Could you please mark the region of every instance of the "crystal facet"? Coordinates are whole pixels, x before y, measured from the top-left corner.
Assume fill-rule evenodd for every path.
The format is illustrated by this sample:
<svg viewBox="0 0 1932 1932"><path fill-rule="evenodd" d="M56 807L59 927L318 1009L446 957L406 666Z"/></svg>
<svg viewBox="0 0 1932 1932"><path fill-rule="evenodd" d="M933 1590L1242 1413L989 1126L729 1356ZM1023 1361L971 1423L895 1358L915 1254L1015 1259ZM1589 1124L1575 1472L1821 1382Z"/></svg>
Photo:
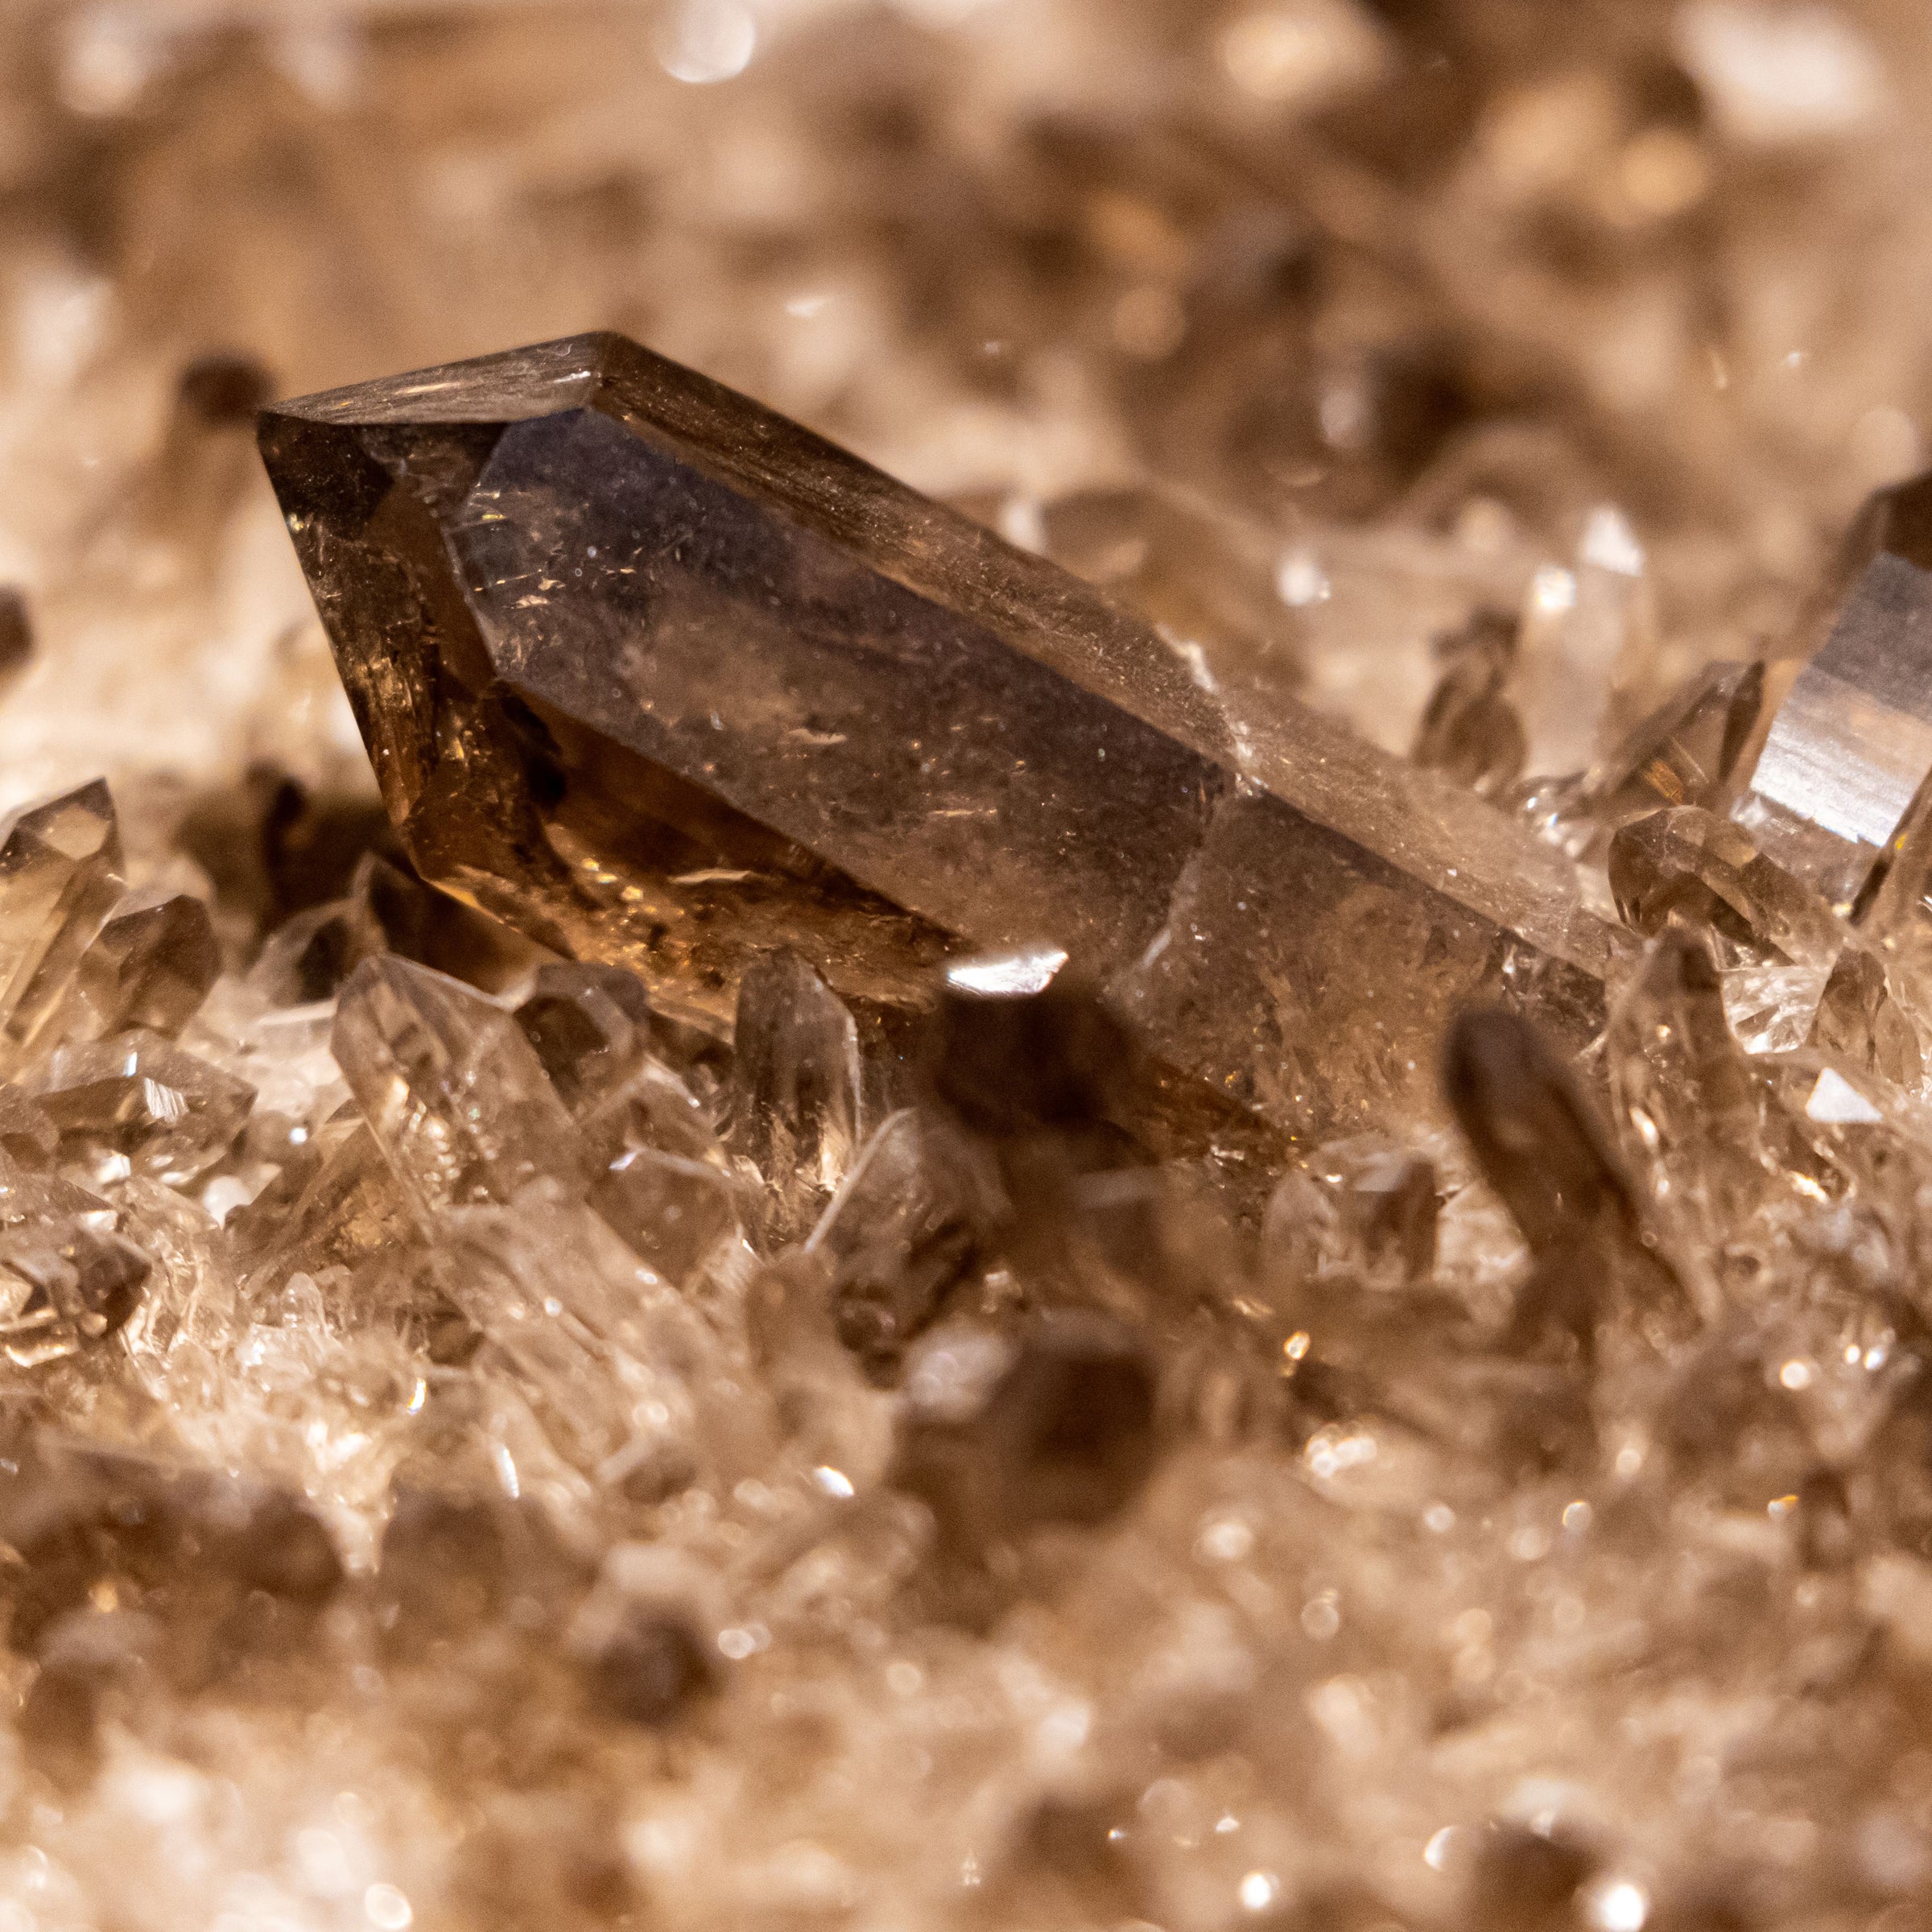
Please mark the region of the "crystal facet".
<svg viewBox="0 0 1932 1932"><path fill-rule="evenodd" d="M124 904L109 919L79 962L75 996L85 1010L85 1031L97 1036L137 1028L169 1037L177 1035L204 1002L221 969L220 948L208 907L200 898L179 894Z"/></svg>
<svg viewBox="0 0 1932 1932"><path fill-rule="evenodd" d="M1620 913L1633 930L1656 935L1674 914L1684 915L1721 935L1734 960L1785 964L1828 970L1845 941L1846 928L1818 895L1759 850L1740 827L1700 807L1686 806L1652 813L1624 825L1611 841L1608 860L1609 879Z"/></svg>
<svg viewBox="0 0 1932 1932"><path fill-rule="evenodd" d="M254 1097L251 1087L160 1037L135 1030L106 1040L67 1046L56 1051L33 1082L35 1097L61 1134L64 1149L87 1162L99 1180L111 1179L133 1170L177 1185L192 1179L222 1158L246 1117Z"/></svg>
<svg viewBox="0 0 1932 1932"><path fill-rule="evenodd" d="M18 814L0 836L0 1061L15 1067L59 1017L72 995L76 970L121 894L121 848L114 807L105 783L97 782Z"/></svg>
<svg viewBox="0 0 1932 1932"><path fill-rule="evenodd" d="M577 1131L547 1078L538 1057L511 1015L469 988L426 968L385 956L365 963L344 990L332 1034L335 1056L372 1130L411 1197L426 1211L489 1201L508 1203L529 1183L544 1176L580 1180L584 1159Z"/></svg>
<svg viewBox="0 0 1932 1932"><path fill-rule="evenodd" d="M568 952L633 964L682 1001L724 1011L753 947L789 943L848 993L915 997L913 969L960 941L985 949L1057 943L1170 1062L1290 1125L1360 1104L1355 1084L1275 1075L1282 1049L1335 1030L1361 1036L1353 1073L1373 1092L1406 1086L1452 1005L1541 956L1547 974L1516 973L1568 1019L1596 1008L1615 943L1587 910L1561 861L1481 803L1420 778L1286 700L1245 705L1145 625L1075 582L741 398L614 336L584 337L279 406L264 414L261 444L396 823L419 870ZM1364 943L1379 947L1397 997L1361 1002L1352 966Z"/></svg>
<svg viewBox="0 0 1932 1932"><path fill-rule="evenodd" d="M1734 810L1761 848L1847 912L1867 898L1932 766L1932 477L1923 477L1874 495L1847 539L1829 596L1823 638L1777 712L1748 790Z"/></svg>
<svg viewBox="0 0 1932 1932"><path fill-rule="evenodd" d="M1591 774L1591 816L1610 829L1656 810L1687 805L1715 809L1720 803L1757 732L1764 700L1765 667L1759 662L1744 665L1721 663L1707 667L1633 729Z"/></svg>

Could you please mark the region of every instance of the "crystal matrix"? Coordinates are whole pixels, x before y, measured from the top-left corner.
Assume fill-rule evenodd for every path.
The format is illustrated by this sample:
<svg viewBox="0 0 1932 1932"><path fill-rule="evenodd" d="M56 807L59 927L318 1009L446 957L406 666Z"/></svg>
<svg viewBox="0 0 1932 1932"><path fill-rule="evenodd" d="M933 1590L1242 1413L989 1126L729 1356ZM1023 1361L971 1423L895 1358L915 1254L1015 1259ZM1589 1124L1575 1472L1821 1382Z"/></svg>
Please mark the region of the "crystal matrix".
<svg viewBox="0 0 1932 1932"><path fill-rule="evenodd" d="M0 10L0 806L49 795L0 869L0 1922L7 1932L1916 1932L1932 1900L1926 1365L1931 850L1923 792L1849 901L1809 860L1732 813L1781 720L1802 751L1828 741L1801 803L1896 807L1914 785L1910 679L1858 680L1791 711L1787 689L1860 588L1807 589L1871 491L1922 467L1931 310L1924 10L1908 0L29 0ZM1197 1022L1232 1038L1280 1092L1357 1096L1298 1146L1241 1140L1218 1109L1208 1158L1159 1158L1134 1018L1092 997L1105 968L937 922L835 850L786 872L722 833L671 865L601 882L580 866L608 848L541 824L600 928L661 872L713 917L618 959L551 960L411 876L251 443L261 396L315 391L588 328L615 328L764 401L1060 567L1090 579L1169 640L1208 720L1264 743L1302 700L1441 782L1350 753L1402 836L1350 820L1352 841L1402 857L1430 826L1496 824L1439 802L1445 783L1527 822L1637 931L1581 1060L1512 1016L1455 1028L1451 1104L1429 1107L1448 1036L1428 1012L1390 1009L1431 956L1311 904L1311 936L1346 954L1348 1001L1267 989L1281 1032L1253 1027L1240 972L1208 972ZM1238 923L1274 807L1223 873L1224 921L1152 881L1162 925L1198 923L1220 967L1254 957ZM1415 1047L1410 1086L1377 1078L1373 1005ZM1882 696L1893 734L1864 739L1843 695Z"/></svg>
<svg viewBox="0 0 1932 1932"><path fill-rule="evenodd" d="M1382 758L1285 698L1245 706L1144 623L1063 574L741 397L613 336L572 340L280 405L264 414L261 444L394 819L424 873L567 952L633 964L679 997L720 1005L755 946L795 943L848 993L905 998L912 972L947 948L1057 943L1172 1063L1297 1128L1406 1087L1457 1003L1511 984L1586 1030L1614 944L1554 857L1483 804ZM1381 985L1366 998L1356 968L1366 950L1381 962ZM1350 1038L1346 1072L1317 1044Z"/></svg>

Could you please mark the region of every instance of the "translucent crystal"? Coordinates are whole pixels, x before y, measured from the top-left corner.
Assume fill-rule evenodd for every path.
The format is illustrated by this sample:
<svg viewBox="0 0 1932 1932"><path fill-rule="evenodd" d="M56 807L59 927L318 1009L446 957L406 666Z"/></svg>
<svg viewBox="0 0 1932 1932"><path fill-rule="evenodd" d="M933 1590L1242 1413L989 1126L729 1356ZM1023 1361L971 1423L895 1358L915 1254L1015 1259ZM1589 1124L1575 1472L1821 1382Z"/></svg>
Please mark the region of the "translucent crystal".
<svg viewBox="0 0 1932 1932"><path fill-rule="evenodd" d="M90 1226L84 1218L33 1222L0 1231L0 1350L17 1366L34 1367L97 1344L128 1323L153 1266L148 1257L130 1242Z"/></svg>
<svg viewBox="0 0 1932 1932"><path fill-rule="evenodd" d="M1542 1333L1587 1353L1634 1312L1639 1335L1653 1341L1682 1327L1695 1312L1689 1291L1660 1248L1629 1177L1599 1117L1569 1073L1530 1023L1507 1012L1477 1010L1452 1028L1446 1051L1444 1080L1448 1097L1484 1176L1501 1199L1529 1246L1536 1269L1517 1303L1517 1328L1526 1342Z"/></svg>
<svg viewBox="0 0 1932 1932"><path fill-rule="evenodd" d="M1662 806L1728 813L1782 695L1827 630L1791 617L1850 506L1923 465L1925 21L1905 0L1545 9L1488 0L663 1L649 7L32 2L0 10L0 575L31 603L34 655L0 671L6 804L111 774L130 883L207 904L227 968L177 1043L258 1096L221 1157L178 1187L61 1133L25 1087L89 1034L80 968L1 1075L0 1243L113 1236L152 1264L127 1321L59 1360L0 1365L0 1616L6 1627L0 1919L39 1928L1065 1932L1912 1932L1932 1881L1923 1685L1932 1657L1932 1405L1925 1401L1932 1129L1890 1022L1927 1013L1912 807L1843 933L1795 956L1724 928L1627 935L1597 874L1616 832ZM404 1186L328 1051L336 998L385 954L448 974L517 1027L543 1074L444 1092L458 1138L569 1117L582 1167L477 1208L427 1208ZM474 369L349 431L335 424L301 538L364 706L394 830L246 436L260 398L551 334L605 316L973 514L1027 559L682 371L602 381L598 407L475 408ZM731 1032L746 963L789 945L851 1013L861 1073L847 1176L754 1169ZM1466 1143L1433 1092L1443 1033L1471 997L1548 1013L1570 1099L1501 1098ZM1517 672L1538 729L1590 737L1493 807ZM564 964L405 869L402 848L459 893L536 907ZM1455 663L1491 611L1530 620L1500 693ZM1579 1212L1534 1252L1509 1212L1529 1172ZM1574 1107L1601 1112L1637 1239L1578 1145ZM1080 1344L993 1399L1024 1352L1070 1321ZM1551 967L1575 904L1602 955L1583 975ZM1896 720L1865 704L1836 712L1868 766ZM1769 651L1757 731L1727 671ZM605 1284L635 1336L612 1348L584 1316Z"/></svg>
<svg viewBox="0 0 1932 1932"><path fill-rule="evenodd" d="M365 962L344 988L332 1036L335 1058L382 1150L419 1211L488 1201L506 1203L538 1177L554 1177L580 1186L584 1158L576 1129L550 1084L537 1055L510 1013L471 989L427 968L386 955Z"/></svg>
<svg viewBox="0 0 1932 1932"><path fill-rule="evenodd" d="M635 976L618 968L562 964L539 968L529 995L517 1009L516 1021L533 1044L559 1093L574 1113L581 1114L617 1087L652 1043L652 1016L646 989Z"/></svg>
<svg viewBox="0 0 1932 1932"><path fill-rule="evenodd" d="M247 488L247 431L274 390L272 378L254 357L217 353L196 358L181 370L163 439L134 488L125 525L138 543L135 568L149 583L176 572L205 581L217 559L218 543Z"/></svg>
<svg viewBox="0 0 1932 1932"><path fill-rule="evenodd" d="M1810 1036L1810 1043L1834 1053L1900 1087L1917 1088L1924 1072L1924 1044L1912 1013L1893 996L1884 955L1855 943L1842 951L1823 987Z"/></svg>
<svg viewBox="0 0 1932 1932"><path fill-rule="evenodd" d="M1638 724L1598 764L1591 774L1591 811L1599 823L1609 830L1657 810L1688 805L1715 809L1753 740L1764 698L1764 665L1719 663L1706 666Z"/></svg>
<svg viewBox="0 0 1932 1932"><path fill-rule="evenodd" d="M998 1214L996 1187L964 1138L927 1113L906 1108L888 1117L873 1136L806 1244L808 1251L822 1257L830 1270L829 1294L839 1336L875 1373L897 1365L907 1344L939 1315L947 1294L972 1265Z"/></svg>
<svg viewBox="0 0 1932 1932"><path fill-rule="evenodd" d="M10 1084L0 1084L0 1147L16 1161L32 1165L43 1165L56 1152L60 1131L43 1109L25 1092Z"/></svg>
<svg viewBox="0 0 1932 1932"><path fill-rule="evenodd" d="M312 906L283 923L269 938L248 972L248 983L276 1005L307 1005L332 997L361 963L387 950L386 936L364 899L358 896Z"/></svg>
<svg viewBox="0 0 1932 1932"><path fill-rule="evenodd" d="M734 1083L743 1148L780 1197L780 1216L793 1221L840 1183L858 1150L861 1076L857 1026L851 1012L810 966L794 956L780 953L758 961L747 970L741 984L736 1028Z"/></svg>
<svg viewBox="0 0 1932 1932"><path fill-rule="evenodd" d="M138 1306L121 1335L142 1385L164 1402L175 1402L213 1357L230 1344L240 1326L234 1260L223 1243L221 1228L204 1205L163 1183L137 1174L122 1181L113 1190L116 1232L139 1249L154 1265Z"/></svg>
<svg viewBox="0 0 1932 1932"><path fill-rule="evenodd" d="M1621 915L1638 931L1655 935L1674 913L1714 931L1726 947L1728 962L1785 964L1828 970L1845 941L1845 928L1818 894L1759 851L1740 828L1699 807L1685 807L1653 813L1626 824L1611 842L1608 861L1610 882Z"/></svg>
<svg viewBox="0 0 1932 1932"><path fill-rule="evenodd" d="M1383 1140L1365 1137L1329 1144L1310 1156L1305 1172L1325 1193L1342 1241L1370 1286L1397 1286L1426 1278L1433 1269L1436 1251L1439 1208L1438 1177L1433 1164L1426 1158Z"/></svg>
<svg viewBox="0 0 1932 1932"><path fill-rule="evenodd" d="M1526 598L1509 691L1526 740L1526 768L1534 773L1559 774L1586 770L1598 762L1630 721L1631 708L1653 677L1657 646L1656 614L1645 555L1622 512L1606 504L1591 511L1572 568L1548 566L1536 575Z"/></svg>
<svg viewBox="0 0 1932 1932"><path fill-rule="evenodd" d="M667 1361L646 1367L663 1343L667 1293L663 1285L594 1213L540 1191L513 1208L465 1208L445 1217L436 1257L439 1276L449 1298L503 1355L530 1390L559 1448L585 1470L597 1470L642 1435L670 1435L680 1421L688 1429L690 1401Z"/></svg>
<svg viewBox="0 0 1932 1932"><path fill-rule="evenodd" d="M369 1126L350 1120L325 1127L286 1163L270 1185L231 1217L229 1224L236 1257L257 1294L271 1293L297 1273L326 1281L336 1269L350 1269L407 1244L413 1232L410 1204Z"/></svg>
<svg viewBox="0 0 1932 1932"><path fill-rule="evenodd" d="M1606 1056L1618 1130L1625 1155L1679 1253L1691 1253L1737 1228L1762 1197L1768 1181L1758 1121L1758 1092L1745 1056L1726 1019L1726 992L1706 935L1673 919L1651 943L1641 971L1618 999L1607 1038Z"/></svg>
<svg viewBox="0 0 1932 1932"><path fill-rule="evenodd" d="M739 1236L745 1190L720 1162L691 1158L647 1146L628 1149L617 1156L593 1186L589 1199L593 1209L658 1274L674 1282L687 1280Z"/></svg>
<svg viewBox="0 0 1932 1932"><path fill-rule="evenodd" d="M1726 1013L1734 1034L1747 1052L1753 1054L1783 1051L1802 1045L1808 1038L1829 972L1823 968L1743 966L1727 968L1721 974Z"/></svg>
<svg viewBox="0 0 1932 1932"><path fill-rule="evenodd" d="M1815 651L1777 711L1748 788L1734 813L1765 851L1845 912L1864 902L1932 765L1932 481L1923 477L1874 494L1848 537L1817 617Z"/></svg>
<svg viewBox="0 0 1932 1932"><path fill-rule="evenodd" d="M1279 1024L1274 987L1293 980L1326 1031L1352 1010L1332 907L1386 917L1414 935L1414 997L1375 1009L1389 1078L1424 1056L1437 1003L1487 984L1504 931L1567 968L1578 1008L1611 951L1560 863L1476 801L1433 791L1294 706L1271 700L1231 716L1190 673L1187 656L1076 584L731 394L615 337L583 338L275 409L264 416L263 449L396 816L419 869L563 950L631 964L717 1008L758 946L790 943L843 989L904 998L909 972L956 934L985 947L1055 942L1100 981L1173 1063L1294 1117L1314 1102L1264 1078ZM748 572L834 600L803 627L734 589ZM447 652L477 650L493 682L481 691L437 669ZM663 518L702 500L704 545L671 543ZM708 625L729 631L731 679L720 687ZM591 669L622 638L623 675ZM854 647L884 625L890 650ZM1215 963L1253 959L1252 976Z"/></svg>
<svg viewBox="0 0 1932 1932"><path fill-rule="evenodd" d="M398 1483L394 1507L383 1532L374 1588L390 1656L405 1662L436 1644L462 1637L493 1622L518 1595L530 1602L580 1586L574 1564L541 1508L497 1492L468 1495L422 1489L405 1479Z"/></svg>
<svg viewBox="0 0 1932 1932"><path fill-rule="evenodd" d="M97 782L18 814L0 836L0 1037L8 1066L18 1067L60 1012L70 995L80 960L121 895L121 847L112 802L105 783Z"/></svg>
<svg viewBox="0 0 1932 1932"><path fill-rule="evenodd" d="M1469 636L1452 644L1451 660L1430 697L1410 754L1414 762L1439 771L1484 795L1493 795L1510 786L1521 772L1527 749L1522 725L1504 688L1515 653L1515 624L1492 617L1473 624Z"/></svg>
<svg viewBox="0 0 1932 1932"><path fill-rule="evenodd" d="M98 1184L134 1170L178 1186L193 1179L223 1157L246 1121L255 1099L253 1088L156 1035L135 1028L108 1040L72 1044L59 1049L34 1079L31 1087L41 1107L60 1133L64 1151L89 1170Z"/></svg>
<svg viewBox="0 0 1932 1932"><path fill-rule="evenodd" d="M646 1055L636 1059L625 1077L590 1107L581 1123L583 1137L594 1166L606 1171L615 1167L630 1153L642 1148L724 1168L728 1158L719 1134L718 1108L704 1101L675 1071L654 1055ZM811 1183L802 1176L798 1184L809 1190Z"/></svg>
<svg viewBox="0 0 1932 1932"><path fill-rule="evenodd" d="M220 949L207 905L197 898L178 894L125 903L108 919L79 962L75 998L85 1016L73 1030L96 1038L134 1028L170 1038L177 1035L202 1005L221 970Z"/></svg>

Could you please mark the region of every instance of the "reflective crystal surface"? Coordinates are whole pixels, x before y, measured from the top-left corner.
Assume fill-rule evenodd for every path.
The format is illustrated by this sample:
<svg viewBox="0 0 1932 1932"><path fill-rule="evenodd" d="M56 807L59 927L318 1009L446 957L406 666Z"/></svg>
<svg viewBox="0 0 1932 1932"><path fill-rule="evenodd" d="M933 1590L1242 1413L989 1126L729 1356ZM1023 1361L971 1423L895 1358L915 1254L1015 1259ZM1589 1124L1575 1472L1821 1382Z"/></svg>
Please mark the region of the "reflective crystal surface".
<svg viewBox="0 0 1932 1932"><path fill-rule="evenodd" d="M79 1027L95 1034L111 1034L136 1028L171 1037L177 1035L202 1005L221 971L220 947L208 908L200 899L184 894L125 903L109 918L79 962L74 996L86 1013Z"/></svg>
<svg viewBox="0 0 1932 1932"><path fill-rule="evenodd" d="M1566 1019L1589 1007L1614 947L1558 864L1496 813L1427 786L1289 702L1236 706L1201 663L1070 579L755 405L615 336L576 339L277 407L263 415L262 448L398 826L423 871L565 952L633 964L691 1004L717 1005L758 943L792 945L848 991L903 1001L914 968L961 939L982 949L1048 941L1063 948L1174 1064L1288 1124L1339 1114L1404 1077L1455 1001L1496 986L1502 963L1550 962L1542 1005ZM1342 1025L1373 1037L1361 1082L1277 1079L1275 1045ZM1392 1001L1354 1001L1344 960L1363 942L1410 964Z"/></svg>
<svg viewBox="0 0 1932 1932"><path fill-rule="evenodd" d="M35 1096L61 1137L63 1154L90 1169L97 1179L118 1179L131 1170L175 1184L192 1179L221 1157L242 1126L254 1097L250 1086L157 1036L136 1029L104 1041L63 1046L52 1056L34 1081Z"/></svg>
<svg viewBox="0 0 1932 1932"><path fill-rule="evenodd" d="M105 784L97 783L19 812L0 836L0 877L6 883L0 908L0 1026L11 1067L52 1024L69 996L78 964L122 891L120 842L112 803Z"/></svg>
<svg viewBox="0 0 1932 1932"><path fill-rule="evenodd" d="M1932 483L1919 479L1874 496L1849 535L1828 596L1827 630L1777 712L1736 815L1766 849L1844 910L1861 903L1882 866L1932 766L1932 724L1925 696L1932 682Z"/></svg>
<svg viewBox="0 0 1932 1932"><path fill-rule="evenodd" d="M1637 726L1592 774L1592 814L1599 824L1613 827L1649 812L1681 806L1716 808L1753 743L1764 703L1764 667L1720 663L1706 667Z"/></svg>
<svg viewBox="0 0 1932 1932"><path fill-rule="evenodd" d="M1654 812L1623 826L1610 844L1608 878L1620 914L1637 931L1655 934L1675 913L1721 934L1733 958L1819 968L1829 968L1844 942L1844 928L1818 894L1757 848L1740 828L1699 807L1686 806Z"/></svg>

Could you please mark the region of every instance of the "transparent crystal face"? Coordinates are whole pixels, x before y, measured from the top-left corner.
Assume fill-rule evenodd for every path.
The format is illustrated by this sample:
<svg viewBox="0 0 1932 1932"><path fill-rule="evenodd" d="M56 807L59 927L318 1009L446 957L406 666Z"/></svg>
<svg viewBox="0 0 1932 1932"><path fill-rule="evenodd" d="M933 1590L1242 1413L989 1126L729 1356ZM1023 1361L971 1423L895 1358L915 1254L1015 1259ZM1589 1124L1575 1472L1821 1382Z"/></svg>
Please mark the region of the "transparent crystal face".
<svg viewBox="0 0 1932 1932"><path fill-rule="evenodd" d="M22 1927L601 1928L1426 1932L1899 1932L1932 1898L1923 1687L1932 1544L1926 1400L1932 844L1924 717L1924 21L1905 4L1698 0L1565 14L1486 0L1038 0L99 7L23 0L0 31L0 1915Z"/></svg>

